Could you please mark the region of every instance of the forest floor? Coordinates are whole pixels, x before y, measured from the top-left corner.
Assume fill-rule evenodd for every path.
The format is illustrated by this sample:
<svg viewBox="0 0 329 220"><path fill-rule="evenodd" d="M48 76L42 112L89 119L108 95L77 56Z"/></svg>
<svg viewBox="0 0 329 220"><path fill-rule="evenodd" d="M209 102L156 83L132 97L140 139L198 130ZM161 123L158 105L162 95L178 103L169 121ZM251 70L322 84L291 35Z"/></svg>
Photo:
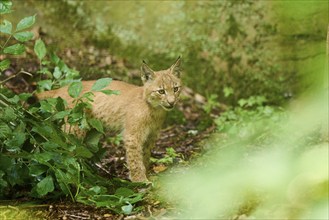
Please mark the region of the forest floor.
<svg viewBox="0 0 329 220"><path fill-rule="evenodd" d="M165 127L161 132L152 153L152 157L154 158L150 172L151 180L156 182L159 173L164 173L174 166L183 162L188 164L191 159L202 154L202 146L201 142L207 138L215 129L212 118L220 113L219 109L211 114L206 114L203 106L206 104L206 99L202 95L195 93L190 89L185 87L182 93L182 100L177 106L175 112L170 113ZM105 208L97 208L67 201L53 201L38 203L24 198L18 201L7 201L7 208L16 209L20 211L15 215L15 219L23 218L23 216L35 216L32 218L49 219L157 219L167 213L166 205L159 201L156 196L151 195L157 192L150 187L142 205L144 209L138 213L127 216L120 214L116 214ZM129 68L123 59L107 56L105 51L98 51L93 47L81 51L69 49L62 55L62 59L66 61L69 66L73 67L81 65L81 56L85 57L84 64L95 69L105 69L109 67L112 69L125 72L131 78L138 78L139 70ZM106 157L97 165L101 174L109 178L118 177L123 179L127 179L127 169L125 165L125 155L121 138L110 141L104 141L103 145L108 149ZM35 91L35 82L24 75L19 75L8 81L5 85L16 93L29 92ZM14 76L23 66L25 71L33 73L37 70L39 64L22 59L18 59L13 68L5 73L6 77ZM92 75L81 72L82 78L92 78ZM167 149L174 149L170 154ZM167 161L160 160L164 158L170 159ZM119 78L116 74L113 78ZM85 68L80 66L79 70Z"/></svg>

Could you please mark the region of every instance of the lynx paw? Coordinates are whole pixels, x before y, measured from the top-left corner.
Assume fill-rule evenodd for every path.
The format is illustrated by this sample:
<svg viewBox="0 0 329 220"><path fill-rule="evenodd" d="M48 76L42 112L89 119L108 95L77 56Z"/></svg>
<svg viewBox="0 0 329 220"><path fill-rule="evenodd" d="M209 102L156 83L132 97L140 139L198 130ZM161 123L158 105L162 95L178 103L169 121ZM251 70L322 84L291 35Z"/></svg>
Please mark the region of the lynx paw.
<svg viewBox="0 0 329 220"><path fill-rule="evenodd" d="M137 182L150 183L150 182L147 178L145 174L141 175L130 175L130 180L133 182Z"/></svg>

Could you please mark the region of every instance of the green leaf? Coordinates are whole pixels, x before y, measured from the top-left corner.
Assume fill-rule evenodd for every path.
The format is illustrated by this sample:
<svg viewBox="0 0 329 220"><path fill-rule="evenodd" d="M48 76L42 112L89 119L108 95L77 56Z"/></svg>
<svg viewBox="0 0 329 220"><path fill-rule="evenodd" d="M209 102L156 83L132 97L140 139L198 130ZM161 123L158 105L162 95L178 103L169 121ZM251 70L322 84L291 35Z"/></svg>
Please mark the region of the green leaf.
<svg viewBox="0 0 329 220"><path fill-rule="evenodd" d="M122 210L124 214L128 215L131 214L132 210L133 210L133 206L129 203L130 204L121 207Z"/></svg>
<svg viewBox="0 0 329 220"><path fill-rule="evenodd" d="M87 92L85 93L81 96L91 102L93 102L93 100L94 96L95 96L93 92Z"/></svg>
<svg viewBox="0 0 329 220"><path fill-rule="evenodd" d="M14 151L18 151L21 147L24 142L25 142L26 138L26 134L24 133L19 133L15 132L13 135L13 137L11 139L7 140L4 142L7 147L6 148L7 150L11 152Z"/></svg>
<svg viewBox="0 0 329 220"><path fill-rule="evenodd" d="M58 65L61 60L60 59L53 51L51 54L50 52L50 60L56 65Z"/></svg>
<svg viewBox="0 0 329 220"><path fill-rule="evenodd" d="M0 32L7 34L11 34L12 32L12 24L11 22L7 20L3 20L3 21L0 25Z"/></svg>
<svg viewBox="0 0 329 220"><path fill-rule="evenodd" d="M68 121L70 124L74 124L79 121L83 118L83 113L79 112L75 113L71 113L69 116Z"/></svg>
<svg viewBox="0 0 329 220"><path fill-rule="evenodd" d="M43 67L38 71L36 72L42 74L43 74L47 76L47 78L52 78L52 74L48 69L47 67ZM43 63L42 65L44 65Z"/></svg>
<svg viewBox="0 0 329 220"><path fill-rule="evenodd" d="M99 91L106 87L111 83L112 79L110 78L102 78L98 80L93 84L91 91Z"/></svg>
<svg viewBox="0 0 329 220"><path fill-rule="evenodd" d="M40 107L39 109L44 112L54 112L54 108L53 107L48 101L49 100L41 100L40 103Z"/></svg>
<svg viewBox="0 0 329 220"><path fill-rule="evenodd" d="M126 198L130 204L134 204L140 201L142 201L143 197L143 194L139 193L135 193L134 195L129 197L130 198Z"/></svg>
<svg viewBox="0 0 329 220"><path fill-rule="evenodd" d="M8 99L9 102L13 104L18 104L20 101L19 97L17 95L13 96L13 97Z"/></svg>
<svg viewBox="0 0 329 220"><path fill-rule="evenodd" d="M79 157L87 158L91 158L93 155L91 151L84 147L80 147L80 146L76 148L76 156Z"/></svg>
<svg viewBox="0 0 329 220"><path fill-rule="evenodd" d="M5 59L1 61L0 64L0 71L3 71L9 68L10 64L10 60L9 59Z"/></svg>
<svg viewBox="0 0 329 220"><path fill-rule="evenodd" d="M34 47L34 51L36 54L39 60L41 60L45 57L47 50L46 52L46 48L44 43L41 39L37 39L39 40L36 40Z"/></svg>
<svg viewBox="0 0 329 220"><path fill-rule="evenodd" d="M61 146L59 144L52 142L45 142L41 144L43 145L41 146L43 146L45 150L49 151L50 149L50 151L56 149L60 148Z"/></svg>
<svg viewBox="0 0 329 220"><path fill-rule="evenodd" d="M41 196L43 196L49 193L50 192L54 191L54 187L53 178L50 176L48 176L46 177L37 184L37 188L36 189L37 193Z"/></svg>
<svg viewBox="0 0 329 220"><path fill-rule="evenodd" d="M4 172L0 170L0 189L3 188L7 187L8 185L7 181L4 180L3 177L5 174Z"/></svg>
<svg viewBox="0 0 329 220"><path fill-rule="evenodd" d="M20 43L9 46L5 48L4 48L3 52L7 54L18 55L20 55L25 52L25 46L22 44L18 44Z"/></svg>
<svg viewBox="0 0 329 220"><path fill-rule="evenodd" d="M11 170L11 168L15 166L16 162L17 161L9 156L3 155L5 154L0 154L0 166L2 170Z"/></svg>
<svg viewBox="0 0 329 220"><path fill-rule="evenodd" d="M63 119L69 115L70 114L70 110L64 110L66 111L61 111L57 113L52 117L55 119Z"/></svg>
<svg viewBox="0 0 329 220"><path fill-rule="evenodd" d="M99 92L101 92L107 95L118 95L121 93L119 91L115 90L102 90Z"/></svg>
<svg viewBox="0 0 329 220"><path fill-rule="evenodd" d="M242 107L246 105L247 104L247 100L245 99L240 99L238 102L239 106Z"/></svg>
<svg viewBox="0 0 329 220"><path fill-rule="evenodd" d="M37 15L33 15L33 16L26 17L19 21L19 23L18 23L16 28L16 32L30 27L35 23L35 16Z"/></svg>
<svg viewBox="0 0 329 220"><path fill-rule="evenodd" d="M13 121L17 118L17 116L14 109L10 107L6 107L3 113L3 116L4 120L8 122Z"/></svg>
<svg viewBox="0 0 329 220"><path fill-rule="evenodd" d="M94 130L93 130L89 132L88 132L86 137L85 137L84 141L92 152L94 152L94 153L98 151L98 144L100 140L100 139L102 136L102 134Z"/></svg>
<svg viewBox="0 0 329 220"><path fill-rule="evenodd" d="M40 89L45 90L51 90L52 86L52 84L53 84L51 80L44 80L40 81L37 83Z"/></svg>
<svg viewBox="0 0 329 220"><path fill-rule="evenodd" d="M21 93L18 95L20 100L23 101L27 101L28 99L29 98L33 96L31 93Z"/></svg>
<svg viewBox="0 0 329 220"><path fill-rule="evenodd" d="M228 97L234 94L234 92L233 88L229 87L224 87L223 92L224 92L224 96L227 97Z"/></svg>
<svg viewBox="0 0 329 220"><path fill-rule="evenodd" d="M60 97L57 97L56 99L56 103L55 107L56 105L56 110L59 111L63 111L65 110L66 102L65 100Z"/></svg>
<svg viewBox="0 0 329 220"><path fill-rule="evenodd" d="M44 165L36 164L31 164L29 167L29 172L31 176L39 176L44 173L48 170L48 167Z"/></svg>
<svg viewBox="0 0 329 220"><path fill-rule="evenodd" d="M90 127L88 123L87 122L86 118L84 117L83 116L79 122L79 128L82 130L90 130Z"/></svg>
<svg viewBox="0 0 329 220"><path fill-rule="evenodd" d="M16 33L13 35L15 39L21 42L25 42L31 40L33 38L34 34L31 32L26 31L24 32L20 32Z"/></svg>
<svg viewBox="0 0 329 220"><path fill-rule="evenodd" d="M56 66L54 70L53 75L55 79L59 79L62 75L62 73L59 68L59 67Z"/></svg>
<svg viewBox="0 0 329 220"><path fill-rule="evenodd" d="M11 131L12 132L10 128L7 124L3 123L1 123L0 126L0 138L5 138L9 136L10 133L11 135Z"/></svg>
<svg viewBox="0 0 329 220"><path fill-rule="evenodd" d="M98 120L94 118L92 118L88 120L89 124L98 131L102 133L104 133L104 131L101 121Z"/></svg>
<svg viewBox="0 0 329 220"><path fill-rule="evenodd" d="M82 90L82 83L80 80L79 82L75 82L71 83L68 89L68 91L69 95L73 98L78 98Z"/></svg>
<svg viewBox="0 0 329 220"><path fill-rule="evenodd" d="M0 3L0 12L1 16L3 14L11 13L12 12L11 8L12 6L12 2L9 0L1 0Z"/></svg>
<svg viewBox="0 0 329 220"><path fill-rule="evenodd" d="M122 188L118 188L115 192L115 195L124 197L128 197L134 195L135 193L134 191L128 188L120 187Z"/></svg>
<svg viewBox="0 0 329 220"><path fill-rule="evenodd" d="M48 160L49 161L56 157L57 155L54 153L49 152L46 152L42 153L34 153L33 156L33 160L38 161L38 163L44 164L48 164Z"/></svg>
<svg viewBox="0 0 329 220"><path fill-rule="evenodd" d="M94 186L89 189L88 189L87 193L90 195L96 195L94 194L98 195L103 194L107 194L107 189L105 187L101 187L96 185L97 186Z"/></svg>
<svg viewBox="0 0 329 220"><path fill-rule="evenodd" d="M69 180L68 176L62 171L60 169L56 169L55 172L56 178L58 183L60 187L64 194L68 195L72 192L70 192L70 188L68 187L67 183Z"/></svg>

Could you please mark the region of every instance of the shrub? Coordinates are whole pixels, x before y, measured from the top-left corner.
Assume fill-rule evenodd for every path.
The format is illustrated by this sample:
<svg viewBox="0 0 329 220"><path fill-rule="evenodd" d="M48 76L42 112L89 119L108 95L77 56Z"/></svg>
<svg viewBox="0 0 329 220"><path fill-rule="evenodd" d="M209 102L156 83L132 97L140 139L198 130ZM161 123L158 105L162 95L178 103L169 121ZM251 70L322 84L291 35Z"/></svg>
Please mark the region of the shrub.
<svg viewBox="0 0 329 220"><path fill-rule="evenodd" d="M75 78L80 75L77 71L70 69L56 54L48 53L43 40L37 39L34 45L34 51L40 63L40 68L38 73L42 79L44 75L49 78L38 82L38 91L47 90L68 84L68 93L74 100L74 106L70 109L62 98L50 98L42 101L38 104L32 105L26 105L27 100L33 95L29 93L15 94L8 89L4 85L12 76L0 82L0 198L18 198L22 196L43 199L49 198L68 197L72 200L86 204L107 208L120 213L129 214L137 210L136 203L142 200L143 194L133 190L142 184L134 184L118 179L109 180L98 175L94 163L102 158L104 151L99 142L103 132L102 124L97 120L89 117L85 110L90 108L94 91L101 92L110 95L116 92L104 89L111 81L110 77L97 80L90 91L81 94L82 84L80 80ZM20 32L32 26L36 15L22 19L17 25L15 31L12 31L12 23L5 19L1 25L1 32L8 36L7 40L1 47L0 52L4 54L19 55L24 53L25 49L23 42L31 40L33 34L27 31ZM84 139L76 137L74 134L65 132L61 129L66 122L71 126L78 126L82 129L89 131ZM0 14L11 13L12 1L0 1ZM8 58L0 62L1 71L8 69L11 60ZM8 46L7 44L12 37L21 42Z"/></svg>

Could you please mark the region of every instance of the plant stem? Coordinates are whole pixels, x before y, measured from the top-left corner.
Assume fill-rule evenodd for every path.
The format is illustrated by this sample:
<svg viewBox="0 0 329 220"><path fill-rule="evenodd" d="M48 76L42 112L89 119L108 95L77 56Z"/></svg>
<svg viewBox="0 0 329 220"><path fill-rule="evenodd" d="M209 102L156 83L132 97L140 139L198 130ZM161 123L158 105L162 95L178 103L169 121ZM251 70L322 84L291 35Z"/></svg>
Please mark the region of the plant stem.
<svg viewBox="0 0 329 220"><path fill-rule="evenodd" d="M1 45L1 49L4 49L6 45L9 41L11 39L12 35L10 35L6 41L2 47Z"/></svg>
<svg viewBox="0 0 329 220"><path fill-rule="evenodd" d="M32 76L32 74L28 72L22 70L17 73L11 76L10 76L4 80L2 81L0 81L0 85L5 83L13 78L17 77L20 73L23 73L27 75Z"/></svg>

